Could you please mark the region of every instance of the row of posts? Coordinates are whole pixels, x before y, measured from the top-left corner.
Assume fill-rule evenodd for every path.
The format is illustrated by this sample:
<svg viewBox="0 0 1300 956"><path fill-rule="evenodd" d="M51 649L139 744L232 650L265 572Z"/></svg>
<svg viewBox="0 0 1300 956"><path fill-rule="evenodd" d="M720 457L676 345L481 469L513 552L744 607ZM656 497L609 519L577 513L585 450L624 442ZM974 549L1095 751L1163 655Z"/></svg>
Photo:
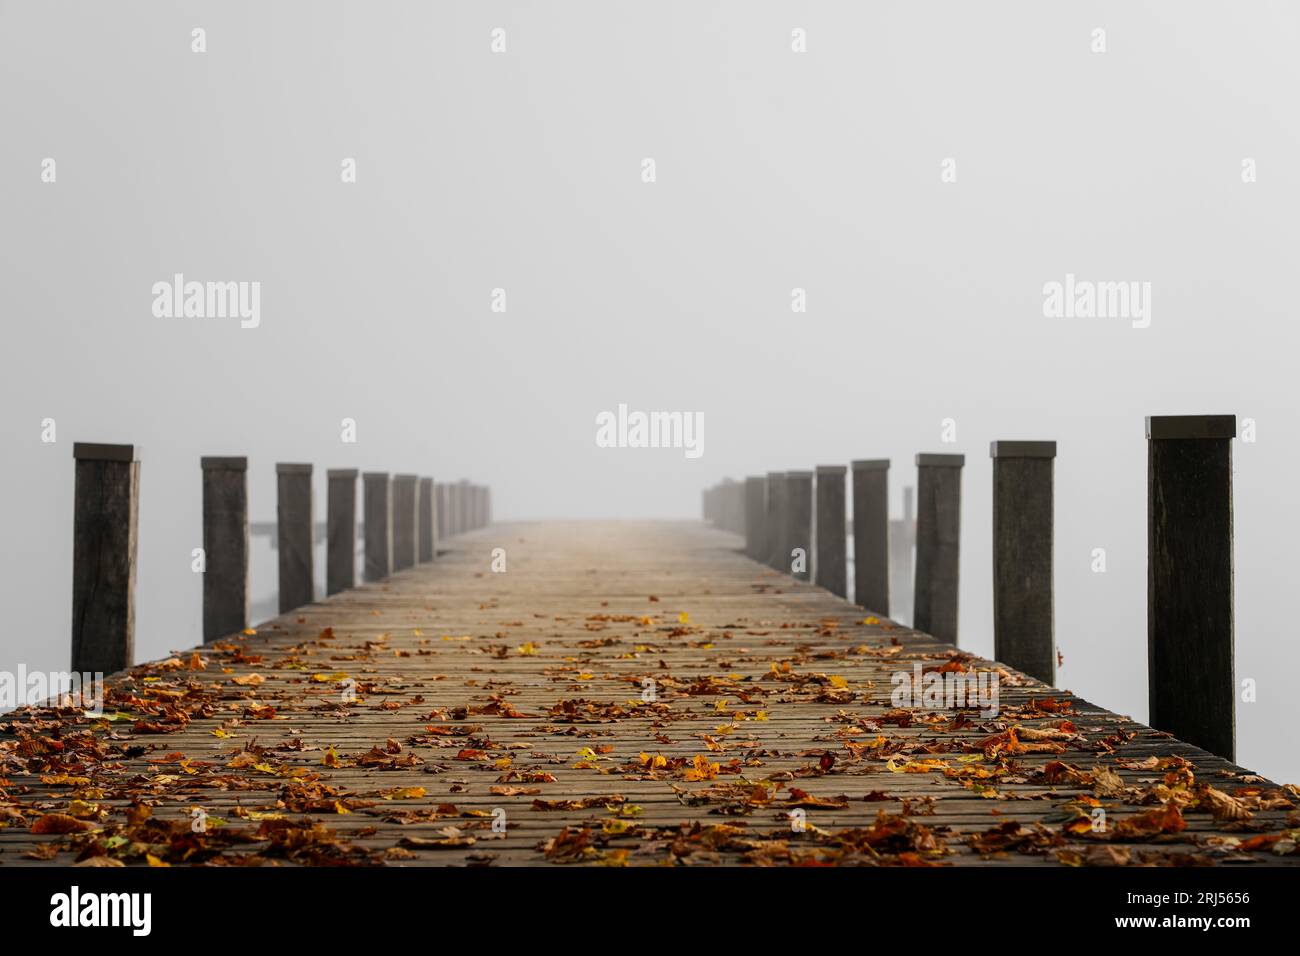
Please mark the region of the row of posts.
<svg viewBox="0 0 1300 956"><path fill-rule="evenodd" d="M79 672L115 673L132 665L134 649L134 584L136 564L140 463L135 446L75 443L72 670ZM325 591L329 596L357 585L357 479L362 481L363 578L367 582L381 581L396 571L436 560L439 542L491 523L491 490L469 482L441 483L417 475L330 468L327 472ZM203 457L202 461L203 637L205 644L240 632L250 626L248 460L244 457ZM276 525L280 613L314 602L315 594L312 464L278 463Z"/></svg>
<svg viewBox="0 0 1300 956"><path fill-rule="evenodd" d="M1229 760L1235 752L1235 708L1231 441L1236 435L1236 416L1220 416L1154 416L1146 419L1148 462L1148 672L1150 725ZM878 459L749 477L742 482L726 480L704 492L704 517L715 526L744 536L746 556L844 597L846 593L846 475L852 470L854 602L883 617L890 616L888 460ZM1049 684L1055 683L1053 566L1055 441L994 441L989 448L992 465L994 642L996 660ZM957 644L962 455L958 454L917 454L917 504L913 626L941 640Z"/></svg>

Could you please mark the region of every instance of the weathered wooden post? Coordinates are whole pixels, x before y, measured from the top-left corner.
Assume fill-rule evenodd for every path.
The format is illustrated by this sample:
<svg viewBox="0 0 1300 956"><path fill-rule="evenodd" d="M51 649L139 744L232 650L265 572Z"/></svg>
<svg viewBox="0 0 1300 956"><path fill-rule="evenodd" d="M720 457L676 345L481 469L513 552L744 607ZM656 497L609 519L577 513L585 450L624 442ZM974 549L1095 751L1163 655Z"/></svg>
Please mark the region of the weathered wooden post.
<svg viewBox="0 0 1300 956"><path fill-rule="evenodd" d="M492 499L490 486L485 486L483 490L484 510L484 525L489 527L492 523Z"/></svg>
<svg viewBox="0 0 1300 956"><path fill-rule="evenodd" d="M394 477L392 487L392 503L393 524L392 535L392 562L394 571L399 571L415 565L417 541L417 526L416 497L418 476L413 474L399 474Z"/></svg>
<svg viewBox="0 0 1300 956"><path fill-rule="evenodd" d="M888 489L888 475L890 464L888 458L852 461L853 481L854 603L887 618L890 613L890 599Z"/></svg>
<svg viewBox="0 0 1300 956"><path fill-rule="evenodd" d="M786 558L783 570L802 581L811 581L810 565L812 560L812 485L813 471L800 471L786 472L788 516ZM802 561L797 560L791 553L796 549L802 550Z"/></svg>
<svg viewBox="0 0 1300 956"><path fill-rule="evenodd" d="M448 523L448 537L459 535L463 530L461 523L461 485L454 482L448 486L448 502L449 506Z"/></svg>
<svg viewBox="0 0 1300 956"><path fill-rule="evenodd" d="M815 467L815 513L816 529L814 537L816 550L815 583L841 597L847 595L846 548L846 524L845 477L847 470L843 465L823 465Z"/></svg>
<svg viewBox="0 0 1300 956"><path fill-rule="evenodd" d="M745 515L746 555L753 560L764 560L767 554L766 531L766 479L762 476L748 476L745 481Z"/></svg>
<svg viewBox="0 0 1300 956"><path fill-rule="evenodd" d="M458 516L457 520L458 528L462 533L472 530L471 521L471 512L472 494L470 482L466 479L461 479L458 485L459 490L458 503Z"/></svg>
<svg viewBox="0 0 1300 956"><path fill-rule="evenodd" d="M436 553L435 506L433 487L434 483L432 477L421 477L418 486L418 520L419 548L418 559L420 563L426 563L434 560Z"/></svg>
<svg viewBox="0 0 1300 956"><path fill-rule="evenodd" d="M767 530L767 549L766 562L772 569L789 571L789 552L785 545L788 519L786 488L786 476L784 472L767 472L767 493L765 525Z"/></svg>
<svg viewBox="0 0 1300 956"><path fill-rule="evenodd" d="M904 485L902 489L903 511L901 519L889 521L889 616L896 620L911 623L913 616L912 590L914 583L913 554L915 539L914 487Z"/></svg>
<svg viewBox="0 0 1300 956"><path fill-rule="evenodd" d="M1150 725L1231 761L1235 756L1232 457L1231 442L1237 432L1235 415L1209 416L1155 416L1145 419L1148 444L1148 645L1149 717Z"/></svg>
<svg viewBox="0 0 1300 956"><path fill-rule="evenodd" d="M472 500L473 528L477 530L483 527L484 523L483 516L484 510L483 485L472 484L473 496Z"/></svg>
<svg viewBox="0 0 1300 956"><path fill-rule="evenodd" d="M314 601L313 555L312 464L278 463L277 468L277 529L279 576L279 611L283 613Z"/></svg>
<svg viewBox="0 0 1300 956"><path fill-rule="evenodd" d="M203 487L203 543L205 567L203 582L203 641L207 643L242 631L249 626L249 539L247 457L201 457Z"/></svg>
<svg viewBox="0 0 1300 956"><path fill-rule="evenodd" d="M356 542L356 481L358 474L357 469L332 469L327 471L326 584L326 594L330 595L353 588L355 584Z"/></svg>
<svg viewBox="0 0 1300 956"><path fill-rule="evenodd" d="M448 517L449 506L448 499L448 486L444 483L435 483L435 490L436 543L442 542L449 536Z"/></svg>
<svg viewBox="0 0 1300 956"><path fill-rule="evenodd" d="M364 472L363 477L364 551L364 580L368 582L378 582L388 577L392 563L391 546L391 534L392 514L389 473L384 472Z"/></svg>
<svg viewBox="0 0 1300 956"><path fill-rule="evenodd" d="M956 645L958 634L958 608L961 470L964 464L964 454L917 454L916 459L918 474L918 511L914 627L939 639Z"/></svg>
<svg viewBox="0 0 1300 956"><path fill-rule="evenodd" d="M993 470L993 594L995 659L1050 685L1055 683L1054 607L1053 582L1054 461L1057 443L1050 441L994 441L990 447Z"/></svg>
<svg viewBox="0 0 1300 956"><path fill-rule="evenodd" d="M133 665L134 641L134 603L140 463L133 445L113 445L77 442L75 448L72 639L71 668L76 673L107 674L123 670Z"/></svg>

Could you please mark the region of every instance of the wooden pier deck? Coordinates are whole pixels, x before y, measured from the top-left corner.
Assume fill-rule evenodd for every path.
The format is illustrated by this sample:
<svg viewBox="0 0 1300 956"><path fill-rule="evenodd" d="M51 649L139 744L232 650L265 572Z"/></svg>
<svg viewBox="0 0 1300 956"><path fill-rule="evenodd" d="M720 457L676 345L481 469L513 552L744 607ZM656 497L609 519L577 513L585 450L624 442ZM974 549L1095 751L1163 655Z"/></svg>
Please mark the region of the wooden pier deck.
<svg viewBox="0 0 1300 956"><path fill-rule="evenodd" d="M355 864L359 865L726 864L1053 865L1297 863L1300 794L1082 700L1002 668L999 715L890 704L891 675L919 666L956 672L997 667L744 558L736 535L686 522L500 524L459 536L438 560L299 609L236 639L182 651L112 681L103 718L29 709L0 717L0 865ZM491 550L506 549L507 572L491 571Z"/></svg>

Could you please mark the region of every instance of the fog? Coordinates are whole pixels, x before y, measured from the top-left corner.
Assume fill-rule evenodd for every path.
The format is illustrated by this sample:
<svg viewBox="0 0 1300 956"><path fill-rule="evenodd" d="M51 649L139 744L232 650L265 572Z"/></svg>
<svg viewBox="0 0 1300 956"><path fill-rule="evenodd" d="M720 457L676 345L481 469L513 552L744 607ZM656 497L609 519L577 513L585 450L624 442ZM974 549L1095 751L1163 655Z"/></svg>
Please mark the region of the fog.
<svg viewBox="0 0 1300 956"><path fill-rule="evenodd" d="M327 466L406 471L491 484L496 519L696 517L702 488L724 478L889 456L895 515L917 452L964 452L960 645L991 655L991 439L1056 439L1058 683L1105 707L1146 719L1145 415L1229 412L1256 422L1257 441L1235 441L1237 676L1258 681L1258 702L1238 704L1238 762L1284 781L1300 778L1290 730L1300 712L1288 682L1300 659L1290 618L1298 519L1295 295L1300 11L1287 3L905 4L733 2L371 3L0 3L0 297L4 319L0 490L7 544L0 557L5 616L0 668L63 669L69 654L74 440L136 443L142 460L136 654L141 661L199 641L200 455L249 455L252 520L274 520L274 463L313 461L320 517ZM260 321L155 316L152 286L179 273L198 281L260 282ZM701 414L702 451L597 447L596 417L619 407ZM1086 281L1150 283L1149 321L1044 315L1044 286L1072 275ZM274 554L254 552L255 600L273 590ZM1106 549L1107 572L1091 571L1093 549ZM356 421L356 443L341 441L343 419ZM206 30L206 53L192 52L194 28Z"/></svg>

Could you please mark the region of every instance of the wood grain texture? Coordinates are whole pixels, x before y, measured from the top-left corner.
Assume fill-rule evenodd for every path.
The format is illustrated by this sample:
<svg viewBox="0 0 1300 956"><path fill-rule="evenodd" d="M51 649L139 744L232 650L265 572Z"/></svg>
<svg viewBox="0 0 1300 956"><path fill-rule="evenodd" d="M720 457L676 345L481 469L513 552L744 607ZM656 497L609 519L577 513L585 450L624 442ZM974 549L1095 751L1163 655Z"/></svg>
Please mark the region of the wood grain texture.
<svg viewBox="0 0 1300 956"><path fill-rule="evenodd" d="M959 866L1046 865L1093 860L1236 862L1288 865L1300 860L1244 841L1285 830L1292 803L1285 793L1255 811L1244 827L1186 803L1178 832L1124 836L1122 824L1151 818L1146 797L1171 767L1230 794L1247 785L1242 767L885 619L868 625L855 605L743 557L740 537L690 522L509 523L458 537L443 557L258 625L256 634L182 653L113 680L114 694L203 703L188 719L153 731L131 719L100 723L66 714L63 741L91 733L109 757L81 768L85 783L59 782L40 748L18 746L50 712L19 712L0 720L0 803L10 815L0 830L0 866L66 865L94 834L33 834L36 817L90 801L104 814L94 827L124 826L132 798L147 791L153 818L187 827L196 806L241 836L222 851L219 863L266 856L291 863L260 828L269 820L312 830L334 855L391 865L540 865L567 859L545 849L566 832L592 841L580 862L625 864L795 862L826 852L827 840L893 833L879 848L834 859L871 865L909 861ZM893 675L942 666L1002 675L998 714L894 705ZM1068 829L1094 800L1105 810L1115 839ZM817 831L793 832L790 807L797 791L826 802L806 811ZM509 572L487 573L481 556L500 541L510 546ZM906 828L934 845L908 859L897 852ZM1011 745L1013 727L1027 743L1006 757L989 757L989 746ZM1063 740L1046 751L1027 746L1054 732ZM318 788L330 794L304 808L302 795ZM646 770L657 756L686 766ZM775 794L755 805L735 795ZM692 780L684 769L698 766L707 778ZM47 860L27 857L52 844Z"/></svg>

